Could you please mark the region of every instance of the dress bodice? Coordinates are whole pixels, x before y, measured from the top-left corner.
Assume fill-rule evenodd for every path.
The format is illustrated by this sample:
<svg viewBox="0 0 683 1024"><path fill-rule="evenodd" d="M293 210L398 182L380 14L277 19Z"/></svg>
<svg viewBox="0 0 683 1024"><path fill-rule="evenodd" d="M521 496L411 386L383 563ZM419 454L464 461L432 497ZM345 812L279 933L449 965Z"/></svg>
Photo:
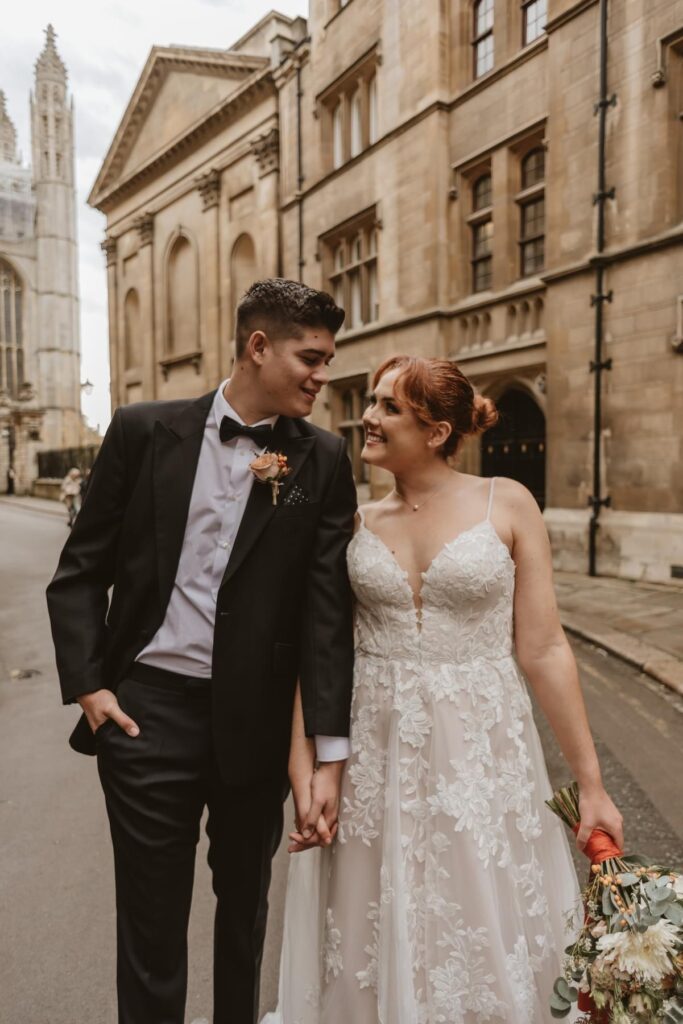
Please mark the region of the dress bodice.
<svg viewBox="0 0 683 1024"><path fill-rule="evenodd" d="M494 660L512 654L514 563L488 517L443 545L422 577L421 608L417 608L408 577L384 542L363 523L348 546L349 575L356 600L356 652L389 660L416 659L430 662L459 664L480 658Z"/></svg>

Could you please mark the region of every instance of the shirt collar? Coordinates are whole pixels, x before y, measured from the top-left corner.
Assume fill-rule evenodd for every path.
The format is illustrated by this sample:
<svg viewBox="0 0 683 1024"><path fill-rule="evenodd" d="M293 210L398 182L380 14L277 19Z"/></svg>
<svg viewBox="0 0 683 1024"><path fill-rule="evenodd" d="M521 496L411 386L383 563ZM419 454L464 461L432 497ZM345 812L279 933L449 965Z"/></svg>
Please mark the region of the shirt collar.
<svg viewBox="0 0 683 1024"><path fill-rule="evenodd" d="M220 430L220 423L224 416L229 416L241 425L244 425L244 421L232 407L226 399L224 395L224 390L229 382L229 378L220 384L215 396L213 404L213 412L216 425ZM261 420L250 426L256 426L267 425L274 426L278 419L278 414Z"/></svg>

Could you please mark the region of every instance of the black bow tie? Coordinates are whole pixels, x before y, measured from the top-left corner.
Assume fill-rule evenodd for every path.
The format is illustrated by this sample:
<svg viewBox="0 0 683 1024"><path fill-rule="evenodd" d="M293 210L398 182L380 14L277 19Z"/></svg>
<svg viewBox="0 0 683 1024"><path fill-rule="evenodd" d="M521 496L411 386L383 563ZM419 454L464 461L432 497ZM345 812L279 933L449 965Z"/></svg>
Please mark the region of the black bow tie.
<svg viewBox="0 0 683 1024"><path fill-rule="evenodd" d="M253 441L257 446L262 448L271 444L273 436L273 430L271 426L267 424L256 426L248 426L237 422L229 416L224 416L221 421L220 425L219 434L221 442L225 443L237 437L242 436L246 437Z"/></svg>

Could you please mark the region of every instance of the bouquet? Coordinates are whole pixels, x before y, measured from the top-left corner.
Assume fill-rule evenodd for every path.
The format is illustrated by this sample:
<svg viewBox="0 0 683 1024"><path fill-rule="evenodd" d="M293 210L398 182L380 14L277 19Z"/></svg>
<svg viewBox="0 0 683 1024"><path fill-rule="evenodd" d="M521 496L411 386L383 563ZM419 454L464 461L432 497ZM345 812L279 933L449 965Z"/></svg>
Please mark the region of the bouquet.
<svg viewBox="0 0 683 1024"><path fill-rule="evenodd" d="M683 877L679 871L653 863L639 855L623 855L609 835L598 829L592 832L584 851L591 861L590 880L582 892L585 909L584 923L576 941L565 949L564 974L556 980L550 1002L552 1018L565 1018L576 1001L580 1011L586 1011L585 1024L683 1024ZM579 826L578 785L573 783L555 793L546 805L576 833Z"/></svg>

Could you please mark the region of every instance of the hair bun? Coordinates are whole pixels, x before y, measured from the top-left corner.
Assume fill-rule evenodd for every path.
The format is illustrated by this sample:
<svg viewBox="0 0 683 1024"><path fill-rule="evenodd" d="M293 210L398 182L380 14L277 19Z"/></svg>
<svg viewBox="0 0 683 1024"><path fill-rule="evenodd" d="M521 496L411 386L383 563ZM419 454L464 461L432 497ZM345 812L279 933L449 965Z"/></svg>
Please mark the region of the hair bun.
<svg viewBox="0 0 683 1024"><path fill-rule="evenodd" d="M480 433L486 431L495 425L499 418L498 412L493 402L490 398L478 394L474 396L473 409L472 433Z"/></svg>

